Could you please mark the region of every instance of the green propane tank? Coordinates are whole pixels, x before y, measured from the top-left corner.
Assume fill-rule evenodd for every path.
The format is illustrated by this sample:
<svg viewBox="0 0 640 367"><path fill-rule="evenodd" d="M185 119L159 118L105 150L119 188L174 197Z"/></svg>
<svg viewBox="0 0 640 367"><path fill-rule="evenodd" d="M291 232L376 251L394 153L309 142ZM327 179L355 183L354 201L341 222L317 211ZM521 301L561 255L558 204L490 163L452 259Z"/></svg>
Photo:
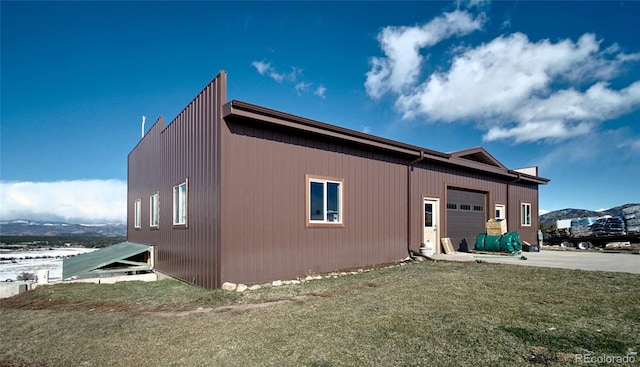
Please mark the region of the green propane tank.
<svg viewBox="0 0 640 367"><path fill-rule="evenodd" d="M500 243L500 251L514 253L518 252L522 250L522 245L519 236L517 232L509 232L501 236Z"/></svg>
<svg viewBox="0 0 640 367"><path fill-rule="evenodd" d="M475 250L478 251L484 251L485 245L485 239L486 235L485 233L482 233L478 234L476 239Z"/></svg>
<svg viewBox="0 0 640 367"><path fill-rule="evenodd" d="M493 236L487 235L485 239L485 243L484 250L486 251L495 252L499 252L500 250L500 242L501 236Z"/></svg>

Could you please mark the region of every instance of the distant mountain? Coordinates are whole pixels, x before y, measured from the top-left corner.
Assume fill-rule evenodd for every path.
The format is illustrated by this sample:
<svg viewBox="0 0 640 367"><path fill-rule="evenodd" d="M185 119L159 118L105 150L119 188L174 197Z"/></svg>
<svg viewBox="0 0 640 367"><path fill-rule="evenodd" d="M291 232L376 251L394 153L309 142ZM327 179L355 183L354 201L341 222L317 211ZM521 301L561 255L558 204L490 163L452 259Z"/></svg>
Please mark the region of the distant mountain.
<svg viewBox="0 0 640 367"><path fill-rule="evenodd" d="M596 211L580 209L563 209L550 212L540 216L540 222L546 227L556 225L557 220L587 217L599 217L609 215L614 217L623 215L622 210L628 207L639 205L638 203L631 203L601 211Z"/></svg>
<svg viewBox="0 0 640 367"><path fill-rule="evenodd" d="M113 236L126 236L127 229L126 224L117 223L115 224L75 224L55 222L44 222L20 219L5 221L0 222L0 235L48 236L67 235L102 236L112 237Z"/></svg>

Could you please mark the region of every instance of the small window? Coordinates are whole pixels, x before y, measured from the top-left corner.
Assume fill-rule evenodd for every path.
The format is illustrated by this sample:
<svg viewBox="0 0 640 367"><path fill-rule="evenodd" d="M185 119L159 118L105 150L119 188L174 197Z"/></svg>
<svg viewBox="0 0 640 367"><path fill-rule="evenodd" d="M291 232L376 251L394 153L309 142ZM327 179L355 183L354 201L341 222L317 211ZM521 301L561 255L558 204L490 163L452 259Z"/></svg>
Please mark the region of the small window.
<svg viewBox="0 0 640 367"><path fill-rule="evenodd" d="M450 210L457 210L458 208L457 204L455 203L447 203L447 209Z"/></svg>
<svg viewBox="0 0 640 367"><path fill-rule="evenodd" d="M505 219L506 217L506 206L503 204L496 204L495 207L495 218L498 219Z"/></svg>
<svg viewBox="0 0 640 367"><path fill-rule="evenodd" d="M531 204L529 203L521 203L521 225L524 226L531 226Z"/></svg>
<svg viewBox="0 0 640 367"><path fill-rule="evenodd" d="M185 182L173 187L173 225L187 225L188 194L188 180L185 180Z"/></svg>
<svg viewBox="0 0 640 367"><path fill-rule="evenodd" d="M342 196L343 190L343 181L338 179L318 178L307 176L307 224L336 224L341 225L343 220L343 208L342 204L343 200Z"/></svg>
<svg viewBox="0 0 640 367"><path fill-rule="evenodd" d="M156 193L150 197L150 227L157 228L159 225L159 193Z"/></svg>
<svg viewBox="0 0 640 367"><path fill-rule="evenodd" d="M476 212L484 212L484 206L482 206L474 205L473 207L473 211Z"/></svg>
<svg viewBox="0 0 640 367"><path fill-rule="evenodd" d="M461 211L471 211L471 205L467 204L460 204L459 209Z"/></svg>
<svg viewBox="0 0 640 367"><path fill-rule="evenodd" d="M139 229L141 228L141 199L136 199L134 203L134 228Z"/></svg>
<svg viewBox="0 0 640 367"><path fill-rule="evenodd" d="M424 206L424 227L426 228L435 226L434 225L433 204L428 202L425 199Z"/></svg>

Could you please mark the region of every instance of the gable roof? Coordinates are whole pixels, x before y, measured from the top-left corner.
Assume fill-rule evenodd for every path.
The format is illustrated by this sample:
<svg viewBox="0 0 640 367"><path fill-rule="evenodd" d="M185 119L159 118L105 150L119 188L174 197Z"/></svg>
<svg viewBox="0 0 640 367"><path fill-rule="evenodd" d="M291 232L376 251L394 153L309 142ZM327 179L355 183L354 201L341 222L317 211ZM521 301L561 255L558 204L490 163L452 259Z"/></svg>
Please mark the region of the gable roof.
<svg viewBox="0 0 640 367"><path fill-rule="evenodd" d="M139 261L136 256L152 250L152 246L128 242L124 242L104 248L69 258L63 260L63 274L62 279L68 279L74 276L88 274L96 274L112 272L134 271L141 270L150 270L152 267L150 255L147 262Z"/></svg>
<svg viewBox="0 0 640 367"><path fill-rule="evenodd" d="M481 147L475 147L450 153L450 156L462 159L465 159L493 166L504 169L508 168L505 166L483 148Z"/></svg>

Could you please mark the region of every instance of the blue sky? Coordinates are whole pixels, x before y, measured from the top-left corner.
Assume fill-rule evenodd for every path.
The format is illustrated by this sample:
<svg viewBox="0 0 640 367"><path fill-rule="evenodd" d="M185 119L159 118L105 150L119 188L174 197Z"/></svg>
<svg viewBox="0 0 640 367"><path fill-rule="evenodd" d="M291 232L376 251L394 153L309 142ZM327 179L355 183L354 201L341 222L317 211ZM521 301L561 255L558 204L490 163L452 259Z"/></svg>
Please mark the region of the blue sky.
<svg viewBox="0 0 640 367"><path fill-rule="evenodd" d="M540 208L546 211L567 208L604 209L640 200L640 42L637 21L640 17L640 1L498 2L148 2L1 2L1 95L0 218L26 217L83 221L124 221L126 213L126 185L127 155L141 138L141 115L147 116L147 129L160 115L171 121L220 70L228 71L228 99L237 99L313 119L444 152L482 146L510 169L539 165L539 173L552 181L540 189Z"/></svg>

